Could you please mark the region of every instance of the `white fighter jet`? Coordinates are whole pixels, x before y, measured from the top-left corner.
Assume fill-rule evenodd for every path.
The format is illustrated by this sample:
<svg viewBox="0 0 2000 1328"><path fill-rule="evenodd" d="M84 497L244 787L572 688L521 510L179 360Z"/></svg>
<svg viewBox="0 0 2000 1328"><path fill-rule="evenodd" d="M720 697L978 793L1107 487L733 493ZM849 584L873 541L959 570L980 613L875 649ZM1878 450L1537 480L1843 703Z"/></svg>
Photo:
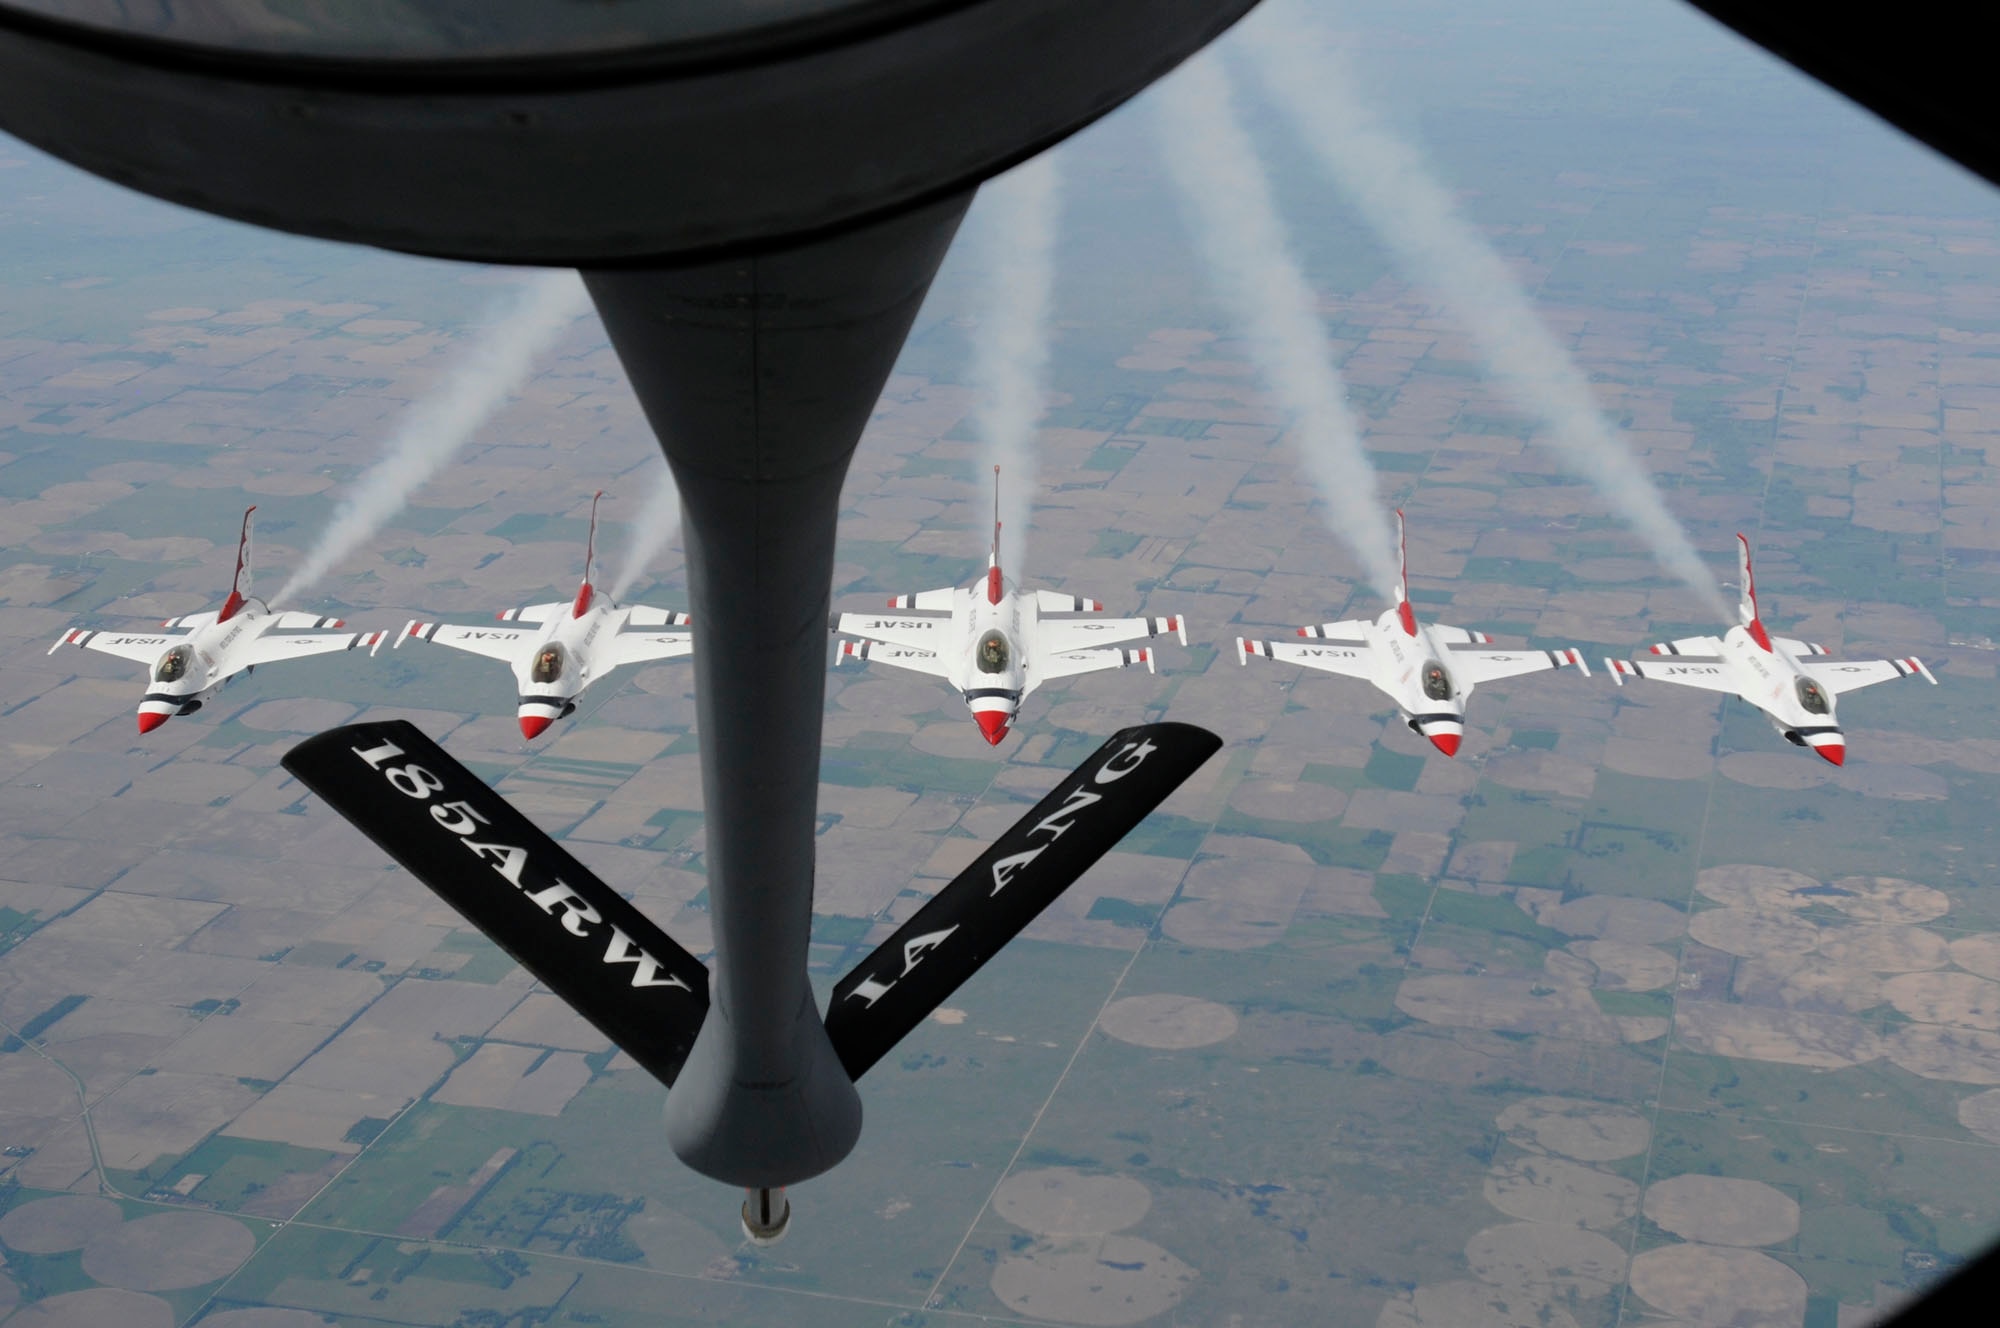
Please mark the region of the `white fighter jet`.
<svg viewBox="0 0 2000 1328"><path fill-rule="evenodd" d="M1756 600L1749 541L1738 533L1742 597L1738 606L1742 624L1728 629L1724 636L1687 638L1649 647L1654 655L1666 658L1641 662L1606 659L1614 680L1621 686L1627 674L1735 695L1764 711L1779 733L1791 744L1808 748L1836 766L1844 764L1846 740L1835 715L1836 696L1894 678L1918 675L1935 685L1937 680L1919 658L1828 662L1806 667L1800 659L1827 656L1825 646L1796 639L1770 636L1762 623Z"/></svg>
<svg viewBox="0 0 2000 1328"><path fill-rule="evenodd" d="M244 515L232 588L221 610L166 619L162 632L124 633L71 628L47 652L69 645L104 652L150 666L150 676L136 714L140 733L150 732L172 716L193 714L237 673L247 674L258 665L362 646L377 647L387 632L337 633L298 629L340 628L342 620L297 612L275 612L251 594L251 548L253 505Z"/></svg>
<svg viewBox="0 0 2000 1328"><path fill-rule="evenodd" d="M1180 616L1103 619L1067 616L1103 612L1102 602L1051 591L1010 589L1000 566L997 466L993 544L987 573L974 587L949 587L890 597L888 608L904 612L888 615L840 613L832 628L861 639L840 641L835 663L876 661L943 678L962 695L988 744L997 745L1005 738L1023 699L1044 681L1138 664L1158 672L1152 648L1125 649L1117 643L1175 633L1184 646L1187 641L1185 622Z"/></svg>
<svg viewBox="0 0 2000 1328"><path fill-rule="evenodd" d="M1488 649L1491 637L1458 627L1419 623L1407 596L1407 551L1403 539L1403 512L1397 511L1400 568L1395 605L1373 621L1347 620L1296 629L1306 642L1267 641L1236 638L1240 664L1254 654L1371 682L1395 702L1409 727L1449 757L1454 757L1462 742L1465 704L1477 684L1550 669L1574 667L1588 677L1588 667L1579 651Z"/></svg>
<svg viewBox="0 0 2000 1328"><path fill-rule="evenodd" d="M396 638L394 649L414 638L497 659L511 665L517 682L518 723L525 738L533 740L556 719L573 712L580 694L591 682L621 665L685 656L693 650L690 633L657 629L688 627L689 614L639 605L621 606L593 586L594 536L601 490L593 499L583 581L573 601L536 604L497 613L497 621L532 626L468 627L412 620Z"/></svg>

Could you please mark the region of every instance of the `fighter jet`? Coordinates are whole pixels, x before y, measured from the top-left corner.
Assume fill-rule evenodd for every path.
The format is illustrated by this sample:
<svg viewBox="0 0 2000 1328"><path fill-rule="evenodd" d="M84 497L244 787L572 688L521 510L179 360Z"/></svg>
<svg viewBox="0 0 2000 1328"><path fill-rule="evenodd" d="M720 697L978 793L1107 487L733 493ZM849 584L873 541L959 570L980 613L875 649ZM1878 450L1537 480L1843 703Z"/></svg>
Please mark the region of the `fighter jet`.
<svg viewBox="0 0 2000 1328"><path fill-rule="evenodd" d="M998 745L1006 736L1023 699L1043 681L1139 664L1158 672L1152 648L1125 649L1116 643L1174 633L1187 644L1185 621L1180 616L1103 619L1063 616L1103 612L1102 602L1050 591L1010 589L1000 563L999 469L996 465L993 542L986 574L974 587L949 587L890 597L887 607L904 612L891 615L840 613L833 629L861 639L840 641L835 663L876 661L943 678L961 693L988 744Z"/></svg>
<svg viewBox="0 0 2000 1328"><path fill-rule="evenodd" d="M1240 664L1253 654L1369 681L1395 701L1411 730L1423 736L1448 757L1455 757L1462 742L1465 704L1477 684L1549 669L1575 667L1588 677L1588 666L1574 647L1558 651L1486 649L1490 636L1458 627L1419 623L1407 595L1407 560L1402 511L1398 510L1399 570L1395 605L1373 621L1347 620L1296 629L1308 642L1265 641L1236 638Z"/></svg>
<svg viewBox="0 0 2000 1328"><path fill-rule="evenodd" d="M222 609L167 619L157 633L123 633L71 628L48 650L51 655L66 645L101 651L150 666L150 675L136 715L140 733L149 733L172 716L196 713L230 678L262 664L364 646L377 647L387 632L334 633L296 629L340 628L343 620L297 612L275 612L251 594L252 571L251 546L254 504L244 514L232 587Z"/></svg>
<svg viewBox="0 0 2000 1328"><path fill-rule="evenodd" d="M1724 636L1686 638L1649 647L1653 654L1667 659L1643 661L1605 660L1615 682L1622 686L1625 676L1632 675L1735 695L1762 710L1787 742L1810 749L1836 766L1844 764L1845 736L1836 719L1836 696L1897 677L1920 675L1935 686L1937 680L1916 656L1890 660L1826 662L1808 669L1800 659L1827 656L1825 646L1796 639L1769 635L1758 613L1749 541L1738 533L1742 596L1738 607L1742 624L1728 629Z"/></svg>
<svg viewBox="0 0 2000 1328"><path fill-rule="evenodd" d="M638 605L621 606L593 585L594 540L600 491L593 498L583 580L573 601L543 603L502 611L496 615L498 622L531 624L525 627L469 627L413 620L396 637L393 649L414 638L497 659L512 666L517 684L519 726L525 738L533 740L556 719L572 713L583 690L594 680L618 666L687 655L694 649L689 632L651 629L688 627L689 614Z"/></svg>

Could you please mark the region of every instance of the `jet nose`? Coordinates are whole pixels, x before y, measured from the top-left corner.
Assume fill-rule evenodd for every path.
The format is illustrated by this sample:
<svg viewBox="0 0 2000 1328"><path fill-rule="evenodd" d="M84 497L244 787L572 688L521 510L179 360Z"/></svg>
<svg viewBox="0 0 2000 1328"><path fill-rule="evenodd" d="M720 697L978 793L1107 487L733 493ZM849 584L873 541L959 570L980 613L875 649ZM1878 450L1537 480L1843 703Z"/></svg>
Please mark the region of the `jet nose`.
<svg viewBox="0 0 2000 1328"><path fill-rule="evenodd" d="M1461 734L1452 732L1434 732L1426 735L1435 747L1449 758L1455 758L1461 743Z"/></svg>
<svg viewBox="0 0 2000 1328"><path fill-rule="evenodd" d="M137 723L138 729L141 734L149 733L166 722L169 717L167 713L156 711L140 711L137 715Z"/></svg>
<svg viewBox="0 0 2000 1328"><path fill-rule="evenodd" d="M519 725L525 739L532 740L545 731L552 722L550 717L525 713L518 716Z"/></svg>
<svg viewBox="0 0 2000 1328"><path fill-rule="evenodd" d="M1815 746L1813 750L1836 767L1844 765L1845 748L1843 743L1833 742Z"/></svg>
<svg viewBox="0 0 2000 1328"><path fill-rule="evenodd" d="M974 711L974 717L982 733L989 745L997 746L1007 735L1009 730L1008 725L1011 716L1008 712L999 710Z"/></svg>

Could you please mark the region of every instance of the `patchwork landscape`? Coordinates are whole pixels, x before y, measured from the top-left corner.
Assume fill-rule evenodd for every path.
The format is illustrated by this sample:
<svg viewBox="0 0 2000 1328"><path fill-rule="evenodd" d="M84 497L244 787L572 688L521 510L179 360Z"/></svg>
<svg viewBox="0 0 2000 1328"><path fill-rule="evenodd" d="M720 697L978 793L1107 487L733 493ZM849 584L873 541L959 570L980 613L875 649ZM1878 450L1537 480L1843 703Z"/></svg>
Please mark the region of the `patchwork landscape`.
<svg viewBox="0 0 2000 1328"><path fill-rule="evenodd" d="M685 661L621 671L531 747L521 742L505 669L419 643L265 670L141 739L136 667L50 646L67 626L125 627L214 606L226 589L241 509L259 505L259 587L279 585L398 418L445 371L516 277L249 233L129 198L17 147L0 147L0 646L13 685L0 713L0 1322L286 1328L321 1325L1142 1323L1458 1325L1765 1324L1855 1328L2000 1235L2000 716L2000 458L2000 208L1953 183L1889 207L1887 133L1842 120L1780 171L1751 137L1691 178L1722 113L1660 114L1708 95L1665 76L1634 120L1668 144L1631 163L1574 126L1528 148L1464 110L1426 126L1470 184L1465 204L1520 274L1722 578L1750 534L1766 618L1841 655L1920 654L1943 685L1898 681L1845 701L1846 766L1791 748L1748 706L1639 680L1615 688L1596 663L1719 625L1538 444L1446 311L1310 200L1289 199L1387 504L1406 511L1417 609L1516 646L1583 648L1594 666L1481 687L1456 761L1430 748L1362 685L1234 655L1233 639L1376 612L1239 340L1208 308L1130 114L1064 151L1070 200L1059 339L1022 580L1191 623L1159 666L1050 684L997 750L932 679L829 663L813 966L822 993L1116 727L1163 716L1213 728L1225 750L862 1083L868 1125L846 1164L795 1191L792 1234L768 1250L740 1240L734 1193L688 1173L664 1145L659 1086L279 769L305 736L357 718L412 718L700 955L709 945L697 731ZM306 608L373 629L421 616L464 622L575 590L591 491L607 488L608 560L662 467L600 328L585 319L511 406ZM974 282L945 272L849 473L834 607L856 609L982 571L990 503L963 365ZM1492 122L1541 113L1541 75L1485 87ZM677 547L635 597L680 609ZM1746 80L1742 106L1805 96Z"/></svg>

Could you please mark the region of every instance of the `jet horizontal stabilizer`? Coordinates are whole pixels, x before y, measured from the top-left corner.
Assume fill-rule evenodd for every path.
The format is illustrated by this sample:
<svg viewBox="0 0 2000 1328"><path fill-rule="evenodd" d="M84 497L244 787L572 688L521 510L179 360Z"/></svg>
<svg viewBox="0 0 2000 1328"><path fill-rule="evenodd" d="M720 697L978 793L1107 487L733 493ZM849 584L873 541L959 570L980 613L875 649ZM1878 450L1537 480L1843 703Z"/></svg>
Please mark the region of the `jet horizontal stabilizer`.
<svg viewBox="0 0 2000 1328"><path fill-rule="evenodd" d="M832 989L825 1028L849 1077L858 1078L1040 914L1219 749L1223 740L1202 728L1167 721L1120 730Z"/></svg>
<svg viewBox="0 0 2000 1328"><path fill-rule="evenodd" d="M673 1084L708 1010L708 974L703 965L479 778L406 720L338 727L304 741L282 758L284 767L664 1084Z"/></svg>

